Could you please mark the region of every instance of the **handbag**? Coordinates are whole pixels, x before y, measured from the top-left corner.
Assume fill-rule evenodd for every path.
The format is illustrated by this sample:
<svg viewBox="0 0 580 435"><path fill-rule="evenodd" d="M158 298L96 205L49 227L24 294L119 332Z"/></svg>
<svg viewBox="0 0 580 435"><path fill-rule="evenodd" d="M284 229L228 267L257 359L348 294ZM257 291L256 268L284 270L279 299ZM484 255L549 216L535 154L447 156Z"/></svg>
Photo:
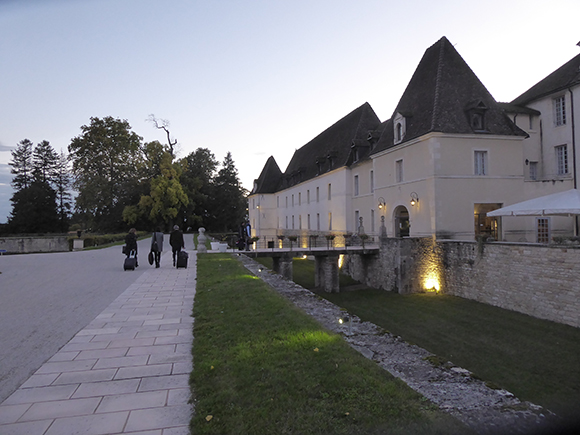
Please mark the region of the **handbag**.
<svg viewBox="0 0 580 435"><path fill-rule="evenodd" d="M153 265L154 260L154 256L153 251L150 251L148 255L148 261L150 265Z"/></svg>

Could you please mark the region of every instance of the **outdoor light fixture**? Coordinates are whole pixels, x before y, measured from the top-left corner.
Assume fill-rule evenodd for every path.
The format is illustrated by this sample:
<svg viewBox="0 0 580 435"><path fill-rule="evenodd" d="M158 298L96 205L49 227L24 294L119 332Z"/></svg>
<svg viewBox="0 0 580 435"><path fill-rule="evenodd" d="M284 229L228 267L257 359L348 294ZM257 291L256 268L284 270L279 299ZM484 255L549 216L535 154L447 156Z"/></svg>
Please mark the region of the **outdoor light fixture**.
<svg viewBox="0 0 580 435"><path fill-rule="evenodd" d="M411 196L411 200L410 202L413 207L419 200L418 196L416 192L412 192L410 196Z"/></svg>
<svg viewBox="0 0 580 435"><path fill-rule="evenodd" d="M350 315L346 314L338 319L339 324L341 324L341 325L347 322L348 322L348 334L349 336L352 335L352 319Z"/></svg>
<svg viewBox="0 0 580 435"><path fill-rule="evenodd" d="M386 202L384 198L382 197L381 197L377 200L379 201L378 205L379 209L383 210L386 206Z"/></svg>

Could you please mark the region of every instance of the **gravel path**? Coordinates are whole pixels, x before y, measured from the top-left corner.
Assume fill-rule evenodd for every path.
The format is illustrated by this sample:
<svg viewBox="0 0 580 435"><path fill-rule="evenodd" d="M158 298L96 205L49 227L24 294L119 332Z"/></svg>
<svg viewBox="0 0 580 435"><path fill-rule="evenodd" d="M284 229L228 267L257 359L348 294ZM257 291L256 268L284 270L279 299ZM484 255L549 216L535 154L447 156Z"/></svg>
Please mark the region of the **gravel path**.
<svg viewBox="0 0 580 435"><path fill-rule="evenodd" d="M485 382L474 378L470 372L449 362L438 366L431 364L426 358L433 355L420 347L406 343L399 337L391 335L372 323L364 322L353 315L350 335L347 324L340 325L337 320L345 314L339 307L294 283L270 271L246 256L240 255L240 260L246 268L318 321L326 328L342 335L347 342L356 350L402 380L415 390L480 434L518 434L543 433L558 424L558 418L549 411L531 403L521 401L508 391L493 389L486 386Z"/></svg>

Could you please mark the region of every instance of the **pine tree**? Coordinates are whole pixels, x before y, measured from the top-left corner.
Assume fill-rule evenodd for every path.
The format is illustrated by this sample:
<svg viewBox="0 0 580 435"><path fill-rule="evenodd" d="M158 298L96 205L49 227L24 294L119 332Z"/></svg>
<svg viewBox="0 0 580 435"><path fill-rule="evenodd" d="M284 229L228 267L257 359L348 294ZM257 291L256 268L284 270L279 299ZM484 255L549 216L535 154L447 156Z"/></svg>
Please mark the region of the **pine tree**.
<svg viewBox="0 0 580 435"><path fill-rule="evenodd" d="M13 188L17 191L27 188L31 185L33 177L32 173L33 171L32 159L33 151L33 144L29 139L25 139L20 142L15 150L11 152L12 156L12 161L8 164L12 166L11 173L15 175L11 183Z"/></svg>
<svg viewBox="0 0 580 435"><path fill-rule="evenodd" d="M68 165L69 162L67 157L61 150L61 154L58 157L57 166L56 166L53 180L56 192L57 210L59 218L59 224L61 232L67 231L70 218L71 206L71 195L69 189L72 181Z"/></svg>
<svg viewBox="0 0 580 435"><path fill-rule="evenodd" d="M44 140L34 148L32 156L32 172L35 179L52 184L56 183L55 182L56 173L59 162L59 157L48 141Z"/></svg>
<svg viewBox="0 0 580 435"><path fill-rule="evenodd" d="M240 225L246 214L246 200L247 192L242 186L238 176L238 172L236 168L230 152L228 152L222 164L222 168L218 172L213 182L213 190L211 211L213 218L211 228L218 231L234 231Z"/></svg>

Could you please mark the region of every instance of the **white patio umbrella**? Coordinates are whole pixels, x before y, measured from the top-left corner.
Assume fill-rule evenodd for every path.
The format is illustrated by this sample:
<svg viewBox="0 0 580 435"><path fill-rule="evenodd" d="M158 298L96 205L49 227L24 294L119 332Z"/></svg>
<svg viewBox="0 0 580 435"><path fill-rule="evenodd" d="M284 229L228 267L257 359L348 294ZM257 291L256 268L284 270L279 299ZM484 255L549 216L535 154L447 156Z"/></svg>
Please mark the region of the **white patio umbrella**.
<svg viewBox="0 0 580 435"><path fill-rule="evenodd" d="M558 215L567 216L576 215L580 215L580 191L575 188L565 191L544 196L532 199L501 208L487 213L488 217L501 216L535 216Z"/></svg>

